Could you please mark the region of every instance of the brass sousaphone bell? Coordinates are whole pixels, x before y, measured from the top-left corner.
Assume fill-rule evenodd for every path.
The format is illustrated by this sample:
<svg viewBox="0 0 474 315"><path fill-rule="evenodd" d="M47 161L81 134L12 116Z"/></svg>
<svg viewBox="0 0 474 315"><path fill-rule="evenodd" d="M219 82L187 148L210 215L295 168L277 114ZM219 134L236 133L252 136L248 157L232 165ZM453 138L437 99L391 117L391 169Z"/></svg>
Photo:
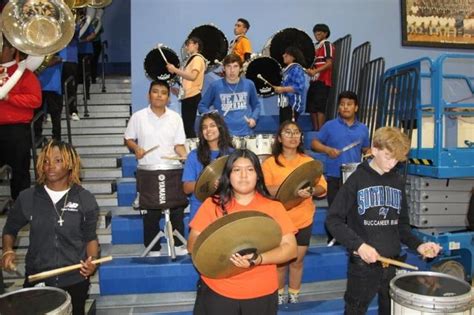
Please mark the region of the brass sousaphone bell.
<svg viewBox="0 0 474 315"><path fill-rule="evenodd" d="M14 47L27 54L37 56L53 54L66 47L71 40L74 34L75 23L73 15L69 7L61 0L13 0L6 5L2 13L2 27L5 36Z"/></svg>
<svg viewBox="0 0 474 315"><path fill-rule="evenodd" d="M112 2L112 0L89 0L87 6L90 7L98 9L99 8L103 8L109 6Z"/></svg>

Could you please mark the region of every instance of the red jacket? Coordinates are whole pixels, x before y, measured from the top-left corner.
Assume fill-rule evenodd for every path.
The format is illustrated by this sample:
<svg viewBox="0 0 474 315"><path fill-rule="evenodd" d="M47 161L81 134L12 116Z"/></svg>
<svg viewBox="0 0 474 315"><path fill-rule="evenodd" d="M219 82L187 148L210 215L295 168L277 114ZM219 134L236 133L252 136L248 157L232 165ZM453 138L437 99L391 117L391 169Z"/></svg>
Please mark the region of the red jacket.
<svg viewBox="0 0 474 315"><path fill-rule="evenodd" d="M15 86L11 89L6 98L6 100L0 100L0 125L6 125L24 123L30 123L33 117L34 108L40 108L42 101L41 86L36 76L30 70L26 69L23 74ZM17 68L17 63L7 68L8 75L11 77Z"/></svg>

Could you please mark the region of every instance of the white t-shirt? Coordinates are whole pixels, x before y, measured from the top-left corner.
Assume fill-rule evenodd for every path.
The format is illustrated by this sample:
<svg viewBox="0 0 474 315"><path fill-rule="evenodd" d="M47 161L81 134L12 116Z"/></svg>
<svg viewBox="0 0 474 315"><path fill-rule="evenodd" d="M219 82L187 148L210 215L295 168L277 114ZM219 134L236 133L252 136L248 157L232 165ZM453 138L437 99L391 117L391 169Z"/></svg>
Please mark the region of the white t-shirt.
<svg viewBox="0 0 474 315"><path fill-rule="evenodd" d="M136 112L131 116L124 135L125 140L135 140L139 146L146 150L158 145L159 147L146 155L137 162L140 165L173 164L180 163L172 160L161 159L163 157L169 157L177 155L174 149L175 145L184 145L186 138L182 119L179 114L168 108L166 108L165 112L160 118L151 110L150 105L146 108Z"/></svg>
<svg viewBox="0 0 474 315"><path fill-rule="evenodd" d="M67 190L59 191L56 191L49 189L45 184L44 187L49 196L53 202L53 204L56 204L70 189L69 187Z"/></svg>

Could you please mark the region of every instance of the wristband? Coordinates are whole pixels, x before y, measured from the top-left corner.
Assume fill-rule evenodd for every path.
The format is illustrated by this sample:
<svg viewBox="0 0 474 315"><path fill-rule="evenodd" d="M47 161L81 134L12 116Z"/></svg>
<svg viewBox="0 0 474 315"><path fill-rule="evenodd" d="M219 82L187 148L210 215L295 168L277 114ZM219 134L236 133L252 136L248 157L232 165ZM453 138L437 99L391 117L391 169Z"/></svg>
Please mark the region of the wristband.
<svg viewBox="0 0 474 315"><path fill-rule="evenodd" d="M14 254L16 253L12 250L7 250L9 251L5 251L2 255L2 259L3 258L7 255L10 254Z"/></svg>

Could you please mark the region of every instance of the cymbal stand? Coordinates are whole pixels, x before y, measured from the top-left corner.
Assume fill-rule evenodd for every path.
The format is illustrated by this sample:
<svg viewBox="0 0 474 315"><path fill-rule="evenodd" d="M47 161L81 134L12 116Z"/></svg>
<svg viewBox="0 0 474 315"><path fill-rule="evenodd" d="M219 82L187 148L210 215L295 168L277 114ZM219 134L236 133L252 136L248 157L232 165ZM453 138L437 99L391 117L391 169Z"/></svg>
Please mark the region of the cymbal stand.
<svg viewBox="0 0 474 315"><path fill-rule="evenodd" d="M186 240L178 231L173 229L170 218L170 209L166 209L162 210L165 218L164 228L164 232L160 230L149 245L147 247L139 257L146 257L151 250L154 246L160 239L163 235L166 239L168 250L169 256L170 254L172 260L176 259L175 245L173 235L175 236L185 245L187 244Z"/></svg>

